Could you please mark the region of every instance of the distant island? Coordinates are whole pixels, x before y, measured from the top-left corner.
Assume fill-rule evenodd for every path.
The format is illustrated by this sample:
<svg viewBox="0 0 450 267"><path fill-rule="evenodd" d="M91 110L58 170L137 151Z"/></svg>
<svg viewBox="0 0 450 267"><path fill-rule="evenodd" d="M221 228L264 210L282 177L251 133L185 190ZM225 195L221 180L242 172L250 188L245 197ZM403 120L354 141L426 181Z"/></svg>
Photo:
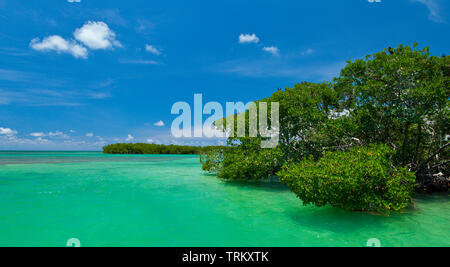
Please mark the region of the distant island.
<svg viewBox="0 0 450 267"><path fill-rule="evenodd" d="M163 154L196 155L200 155L212 149L216 149L220 147L206 146L208 147L192 146L170 145L165 145L142 143L119 143L108 145L103 147L103 153L108 154Z"/></svg>

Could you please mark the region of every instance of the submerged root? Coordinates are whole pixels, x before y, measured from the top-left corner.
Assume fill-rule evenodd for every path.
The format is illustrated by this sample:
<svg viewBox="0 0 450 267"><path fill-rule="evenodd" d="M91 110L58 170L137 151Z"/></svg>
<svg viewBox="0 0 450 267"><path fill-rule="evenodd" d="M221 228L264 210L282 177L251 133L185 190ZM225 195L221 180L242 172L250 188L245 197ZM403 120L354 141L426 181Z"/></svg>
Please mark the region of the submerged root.
<svg viewBox="0 0 450 267"><path fill-rule="evenodd" d="M427 193L444 192L448 192L450 187L450 177L445 177L443 173L439 173L434 175L425 177L420 177L423 179L419 179L424 182L422 182L416 187L416 191L420 193Z"/></svg>

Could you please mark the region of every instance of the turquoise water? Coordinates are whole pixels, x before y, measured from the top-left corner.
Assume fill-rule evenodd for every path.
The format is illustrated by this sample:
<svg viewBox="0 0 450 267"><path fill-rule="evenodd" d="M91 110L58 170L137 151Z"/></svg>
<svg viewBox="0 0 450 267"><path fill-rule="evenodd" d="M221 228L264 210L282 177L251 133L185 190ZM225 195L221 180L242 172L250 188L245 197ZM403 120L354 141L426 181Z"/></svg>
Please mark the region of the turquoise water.
<svg viewBox="0 0 450 267"><path fill-rule="evenodd" d="M129 156L105 155L95 152L0 152L0 246L64 246L69 238L78 238L83 246L365 246L368 239L378 238L383 246L450 246L450 201L448 194L416 198L416 207L399 214L387 216L348 212L328 207L322 208L303 206L299 200L281 184L275 183L246 184L225 182L202 172L198 158L193 156Z"/></svg>

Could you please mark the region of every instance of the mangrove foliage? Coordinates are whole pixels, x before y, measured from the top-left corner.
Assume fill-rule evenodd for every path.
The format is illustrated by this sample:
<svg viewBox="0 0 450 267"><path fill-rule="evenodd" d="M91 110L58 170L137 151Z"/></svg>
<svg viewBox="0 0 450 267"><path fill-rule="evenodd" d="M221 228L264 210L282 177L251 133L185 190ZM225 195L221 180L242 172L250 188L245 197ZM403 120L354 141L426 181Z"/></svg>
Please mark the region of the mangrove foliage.
<svg viewBox="0 0 450 267"><path fill-rule="evenodd" d="M275 149L263 149L259 146L263 137L251 138L229 137L228 142L229 149L210 149L202 155L203 169L212 172L225 179L260 179L277 176L306 204L321 206L328 204L345 209L370 211L401 210L411 201L414 191L449 191L449 140L450 128L449 87L450 57L431 56L428 48L418 49L416 44L412 47L400 45L396 48L389 48L359 60L349 61L332 82L314 83L304 82L274 92L272 96L255 102L278 102L280 109L280 143ZM235 120L236 115L224 119ZM249 116L247 110L246 115L247 125Z"/></svg>

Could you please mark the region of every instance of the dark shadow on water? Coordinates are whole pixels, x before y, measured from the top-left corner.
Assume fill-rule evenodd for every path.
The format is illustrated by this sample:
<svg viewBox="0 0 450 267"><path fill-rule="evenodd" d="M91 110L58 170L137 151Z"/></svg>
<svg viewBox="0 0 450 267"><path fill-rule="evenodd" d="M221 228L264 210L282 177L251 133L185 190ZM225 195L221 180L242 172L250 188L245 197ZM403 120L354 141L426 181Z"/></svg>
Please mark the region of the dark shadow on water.
<svg viewBox="0 0 450 267"><path fill-rule="evenodd" d="M222 182L225 186L244 187L253 189L260 190L275 192L282 192L289 191L289 188L284 184L280 182L276 181L230 181L222 180Z"/></svg>
<svg viewBox="0 0 450 267"><path fill-rule="evenodd" d="M289 191L289 188L283 183L279 182L278 178L273 178L262 180L232 180L234 181L219 178L213 173L204 172L201 176L205 176L217 179L220 182L225 186L243 187L248 188L260 190L270 191L275 192L273 191L280 192Z"/></svg>
<svg viewBox="0 0 450 267"><path fill-rule="evenodd" d="M302 206L300 202L298 209L287 211L287 215L293 220L299 224L299 227L305 227L313 229L319 229L338 233L360 231L367 228L381 227L383 223L387 222L393 218L392 215L382 215L359 212L353 212L331 207L331 206L320 207L310 206Z"/></svg>
<svg viewBox="0 0 450 267"><path fill-rule="evenodd" d="M421 194L417 194L413 199L413 203L402 211L402 213L411 213L418 212L422 211L421 206L421 204L432 204L445 205L449 205L450 203L450 196L449 192L444 192L446 193L441 193Z"/></svg>
<svg viewBox="0 0 450 267"><path fill-rule="evenodd" d="M420 212L420 204L424 202L429 203L450 203L449 193L441 193L443 194L421 195L417 195L414 199L415 204L408 207L401 212L392 212L389 214L382 214L363 212L354 212L328 206L322 207L316 207L312 205L304 206L298 198L298 204L285 210L286 216L292 219L297 224L299 228L306 228L321 231L328 231L338 233L351 233L357 231L363 231L367 229L369 232L374 230L383 231L392 223L397 223L401 221L408 220L412 214ZM213 179L217 179L225 186L240 187L275 192L283 192L290 191L288 187L277 180L263 181L229 181L217 178L215 174L207 173L202 174Z"/></svg>
<svg viewBox="0 0 450 267"><path fill-rule="evenodd" d="M414 199L414 203L400 212L392 212L388 214L381 214L362 212L354 212L328 206L322 207L316 207L311 205L307 206L302 206L301 202L297 208L287 211L287 215L299 224L300 226L315 229L319 228L325 230L335 232L347 232L360 231L366 228L371 229L378 228L383 229L391 223L407 220L413 215L422 211L421 204L438 204L445 205L450 202L449 193L439 193L441 194L417 195Z"/></svg>
<svg viewBox="0 0 450 267"><path fill-rule="evenodd" d="M202 176L215 177L217 178L216 174L207 172L203 172L202 175Z"/></svg>
<svg viewBox="0 0 450 267"><path fill-rule="evenodd" d="M446 193L442 193L424 194L419 194L414 197L415 200L418 201L424 201L434 203L438 202L441 203L446 203L450 202L450 193L448 192L444 192Z"/></svg>

